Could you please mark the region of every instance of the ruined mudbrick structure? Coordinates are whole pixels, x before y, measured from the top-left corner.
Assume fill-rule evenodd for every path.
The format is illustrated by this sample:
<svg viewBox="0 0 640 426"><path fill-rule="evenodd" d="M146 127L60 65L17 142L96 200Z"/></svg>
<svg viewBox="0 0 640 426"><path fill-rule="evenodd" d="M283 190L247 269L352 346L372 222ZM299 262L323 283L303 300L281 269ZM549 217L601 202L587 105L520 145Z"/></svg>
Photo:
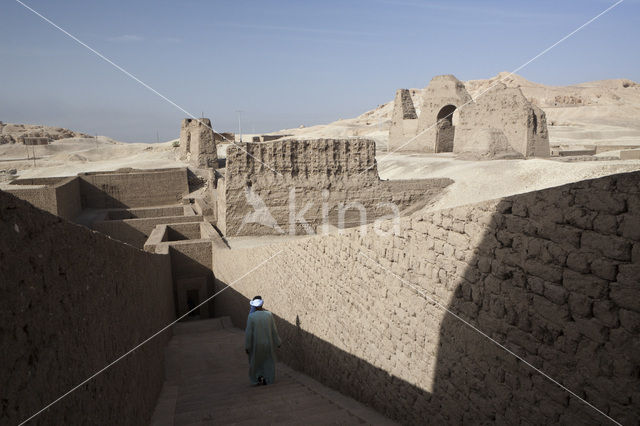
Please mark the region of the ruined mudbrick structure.
<svg viewBox="0 0 640 426"><path fill-rule="evenodd" d="M468 93L463 83L451 75L441 75L433 78L429 84L422 92L422 104L418 115L409 89L399 89L396 94L388 145L389 150L435 153L448 152L467 155L473 158L536 157L549 157L549 140L545 114L540 108L530 103L524 96L519 88L509 88L500 82L474 99Z"/></svg>
<svg viewBox="0 0 640 426"><path fill-rule="evenodd" d="M182 122L179 141L180 145L180 150L182 157L186 159L188 163L197 168L203 168L216 169L218 161L216 146L216 142L210 119L206 118L185 118Z"/></svg>
<svg viewBox="0 0 640 426"><path fill-rule="evenodd" d="M423 206L453 181L446 179L430 179L407 181L383 181L379 179L375 157L375 142L371 140L318 139L314 140L282 140L258 143L249 143L228 147L225 174L219 179L216 192L218 229L227 236L278 234L299 234L320 233L329 226L346 228L368 223L380 217L394 213L393 205L401 211L412 206ZM291 220L291 206L296 208L295 214L304 211L304 221ZM268 207L268 217L260 216L260 206Z"/></svg>

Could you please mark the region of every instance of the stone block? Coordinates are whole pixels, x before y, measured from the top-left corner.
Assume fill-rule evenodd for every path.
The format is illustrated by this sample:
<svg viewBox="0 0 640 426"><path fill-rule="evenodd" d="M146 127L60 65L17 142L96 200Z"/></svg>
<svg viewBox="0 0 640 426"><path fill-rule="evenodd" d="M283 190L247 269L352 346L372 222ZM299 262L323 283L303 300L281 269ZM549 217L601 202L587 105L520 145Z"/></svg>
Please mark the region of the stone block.
<svg viewBox="0 0 640 426"><path fill-rule="evenodd" d="M640 241L640 214L625 214L617 217L621 220L618 226L618 234L625 238L631 239L636 241Z"/></svg>
<svg viewBox="0 0 640 426"><path fill-rule="evenodd" d="M540 222L536 224L535 234L541 237L562 245L565 246L569 245L576 248L580 247L580 239L582 230L572 227L573 226L560 225L547 222Z"/></svg>
<svg viewBox="0 0 640 426"><path fill-rule="evenodd" d="M542 279L537 277L529 276L527 278L527 282L529 290L539 295L543 295L544 293L544 287L545 281Z"/></svg>
<svg viewBox="0 0 640 426"><path fill-rule="evenodd" d="M464 233L471 237L475 237L479 235L482 235L484 232L483 228L481 227L477 224L473 222L466 222L464 226Z"/></svg>
<svg viewBox="0 0 640 426"><path fill-rule="evenodd" d="M556 285L549 283L544 283L544 296L549 300L557 304L563 304L566 302L568 295L567 291L560 285Z"/></svg>
<svg viewBox="0 0 640 426"><path fill-rule="evenodd" d="M511 213L516 216L523 217L527 217L527 205L526 200L523 200L519 198L515 198L511 209Z"/></svg>
<svg viewBox="0 0 640 426"><path fill-rule="evenodd" d="M500 294L501 290L501 286L502 280L492 275L489 275L485 277L484 282L485 289L490 293L495 294Z"/></svg>
<svg viewBox="0 0 640 426"><path fill-rule="evenodd" d="M558 305L548 300L541 296L533 295L532 306L533 311L542 317L560 326L569 319L569 312L566 305Z"/></svg>
<svg viewBox="0 0 640 426"><path fill-rule="evenodd" d="M640 313L624 309L620 309L619 313L620 325L625 328L629 332L636 335L640 332Z"/></svg>
<svg viewBox="0 0 640 426"><path fill-rule="evenodd" d="M465 229L465 222L464 222L460 220L454 220L451 228L452 230L458 233L463 234Z"/></svg>
<svg viewBox="0 0 640 426"><path fill-rule="evenodd" d="M595 300L592 306L593 316L598 319L606 326L610 328L614 328L618 326L618 314L615 305L611 301L607 300Z"/></svg>
<svg viewBox="0 0 640 426"><path fill-rule="evenodd" d="M478 261L477 265L478 269L481 273L489 273L491 268L491 258L490 258L486 256L478 256Z"/></svg>
<svg viewBox="0 0 640 426"><path fill-rule="evenodd" d="M572 269L574 271L582 273L590 273L590 260L591 256L589 254L582 252L575 252L571 252L567 257L566 263L568 268Z"/></svg>
<svg viewBox="0 0 640 426"><path fill-rule="evenodd" d="M625 201L621 194L617 194L612 191L578 191L576 194L575 201L576 205L590 206L589 208L597 211L615 215L619 214L625 211Z"/></svg>
<svg viewBox="0 0 640 426"><path fill-rule="evenodd" d="M562 281L563 273L562 268L552 265L548 264L544 264L539 261L531 259L526 260L524 265L524 269L527 274L535 276L543 279L547 281L555 283L559 283Z"/></svg>
<svg viewBox="0 0 640 426"><path fill-rule="evenodd" d="M640 194L640 184L636 176L632 173L625 173L617 176L616 183L616 187L618 191L630 194Z"/></svg>
<svg viewBox="0 0 640 426"><path fill-rule="evenodd" d="M613 215L601 213L593 220L593 230L599 233L612 235L616 235L618 226L617 217Z"/></svg>
<svg viewBox="0 0 640 426"><path fill-rule="evenodd" d="M564 216L564 222L568 224L584 230L589 230L593 229L593 221L597 215L597 212L580 207L575 206L567 210Z"/></svg>
<svg viewBox="0 0 640 426"><path fill-rule="evenodd" d="M574 319L583 318L588 318L592 316L592 299L579 293L571 293L568 298L568 303L571 315Z"/></svg>
<svg viewBox="0 0 640 426"><path fill-rule="evenodd" d="M615 236L603 235L590 231L584 231L581 238L580 247L584 250L594 251L608 258L624 261L630 260L631 256L631 243L623 238Z"/></svg>
<svg viewBox="0 0 640 426"><path fill-rule="evenodd" d="M449 232L447 238L447 242L453 246L457 248L463 249L467 249L469 245L469 238L463 234L456 232Z"/></svg>
<svg viewBox="0 0 640 426"><path fill-rule="evenodd" d="M587 337L593 341L599 343L603 343L607 341L608 337L608 329L598 320L594 318L589 319L578 319L575 321L577 329L581 334Z"/></svg>
<svg viewBox="0 0 640 426"><path fill-rule="evenodd" d="M606 280L613 281L616 279L618 267L616 262L601 257L597 257L592 260L590 265L590 269L593 274L598 277Z"/></svg>
<svg viewBox="0 0 640 426"><path fill-rule="evenodd" d="M582 294L590 297L594 299L604 297L606 293L608 283L606 281L592 275L580 274L565 268L562 275L562 284L568 291Z"/></svg>
<svg viewBox="0 0 640 426"><path fill-rule="evenodd" d="M620 307L637 312L640 312L640 296L638 287L632 287L618 283L610 283L610 298L614 303Z"/></svg>
<svg viewBox="0 0 640 426"><path fill-rule="evenodd" d="M518 234L535 235L535 228L531 222L527 219L512 215L505 215L505 227L510 233Z"/></svg>
<svg viewBox="0 0 640 426"><path fill-rule="evenodd" d="M636 263L630 264L620 264L618 267L617 282L620 284L627 285L636 290L640 297L640 264Z"/></svg>

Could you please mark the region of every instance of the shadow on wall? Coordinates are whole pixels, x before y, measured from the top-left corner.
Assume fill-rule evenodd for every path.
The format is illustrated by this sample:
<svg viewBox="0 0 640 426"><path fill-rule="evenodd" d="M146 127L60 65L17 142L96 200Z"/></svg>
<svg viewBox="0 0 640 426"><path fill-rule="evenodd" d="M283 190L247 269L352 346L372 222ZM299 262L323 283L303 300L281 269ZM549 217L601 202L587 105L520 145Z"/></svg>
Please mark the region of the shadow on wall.
<svg viewBox="0 0 640 426"><path fill-rule="evenodd" d="M113 220L111 221L105 221L95 222L91 225L91 229L93 229L120 241L133 246L139 249L143 249L145 243L151 232L150 230L146 233L137 227L133 226L125 220ZM152 230L155 225L148 227Z"/></svg>
<svg viewBox="0 0 640 426"><path fill-rule="evenodd" d="M635 425L640 417L640 283L640 172L593 180L481 204L432 213L420 213L402 221L403 235L385 239L352 231L342 236L319 237L276 247L229 251L236 264L244 258L254 267L280 249L284 252L214 299L216 315L230 315L237 327L245 326L249 299L258 293L265 298L265 306L278 316L278 326L286 343L279 354L283 362L403 423L610 424L608 419L460 320L461 318L559 382L618 422ZM216 277L232 283L249 270L248 264L230 265L217 262ZM433 300L460 317L445 313ZM226 283L216 280L216 292Z"/></svg>
<svg viewBox="0 0 640 426"><path fill-rule="evenodd" d="M123 209L131 207L119 200L119 188L116 186L105 184L97 186L81 178L80 183L81 204L83 208L98 208L102 209L111 208L119 208Z"/></svg>

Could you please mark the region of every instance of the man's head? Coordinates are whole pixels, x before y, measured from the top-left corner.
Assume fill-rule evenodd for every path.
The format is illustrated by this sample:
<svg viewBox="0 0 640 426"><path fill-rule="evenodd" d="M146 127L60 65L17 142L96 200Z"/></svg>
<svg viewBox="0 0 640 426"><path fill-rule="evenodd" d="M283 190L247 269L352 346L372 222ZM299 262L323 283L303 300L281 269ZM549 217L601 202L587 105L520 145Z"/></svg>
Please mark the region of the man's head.
<svg viewBox="0 0 640 426"><path fill-rule="evenodd" d="M254 307L257 310L262 310L263 302L262 297L260 296L255 296L250 303L250 305Z"/></svg>

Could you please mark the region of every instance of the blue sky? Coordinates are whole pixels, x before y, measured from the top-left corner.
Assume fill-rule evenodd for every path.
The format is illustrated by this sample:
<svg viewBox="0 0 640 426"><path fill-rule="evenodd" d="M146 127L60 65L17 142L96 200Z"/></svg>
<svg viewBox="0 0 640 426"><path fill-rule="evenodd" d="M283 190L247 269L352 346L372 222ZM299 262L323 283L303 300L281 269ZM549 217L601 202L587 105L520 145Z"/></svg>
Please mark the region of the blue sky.
<svg viewBox="0 0 640 426"><path fill-rule="evenodd" d="M237 131L237 110L242 110L243 132L265 132L352 117L392 99L398 87L424 87L435 74L453 74L462 80L492 77L501 71L511 71L615 2L606 0L470 1L370 0L277 1L259 0L106 1L94 0L70 1L22 0L29 5L190 112L211 118L216 131ZM128 141L155 142L157 132L161 141L177 137L183 113L87 50L13 0L0 1L0 117L1 121L54 125ZM636 0L628 0L519 72L525 78L546 84L563 85L607 78L629 78L639 82L640 3Z"/></svg>

